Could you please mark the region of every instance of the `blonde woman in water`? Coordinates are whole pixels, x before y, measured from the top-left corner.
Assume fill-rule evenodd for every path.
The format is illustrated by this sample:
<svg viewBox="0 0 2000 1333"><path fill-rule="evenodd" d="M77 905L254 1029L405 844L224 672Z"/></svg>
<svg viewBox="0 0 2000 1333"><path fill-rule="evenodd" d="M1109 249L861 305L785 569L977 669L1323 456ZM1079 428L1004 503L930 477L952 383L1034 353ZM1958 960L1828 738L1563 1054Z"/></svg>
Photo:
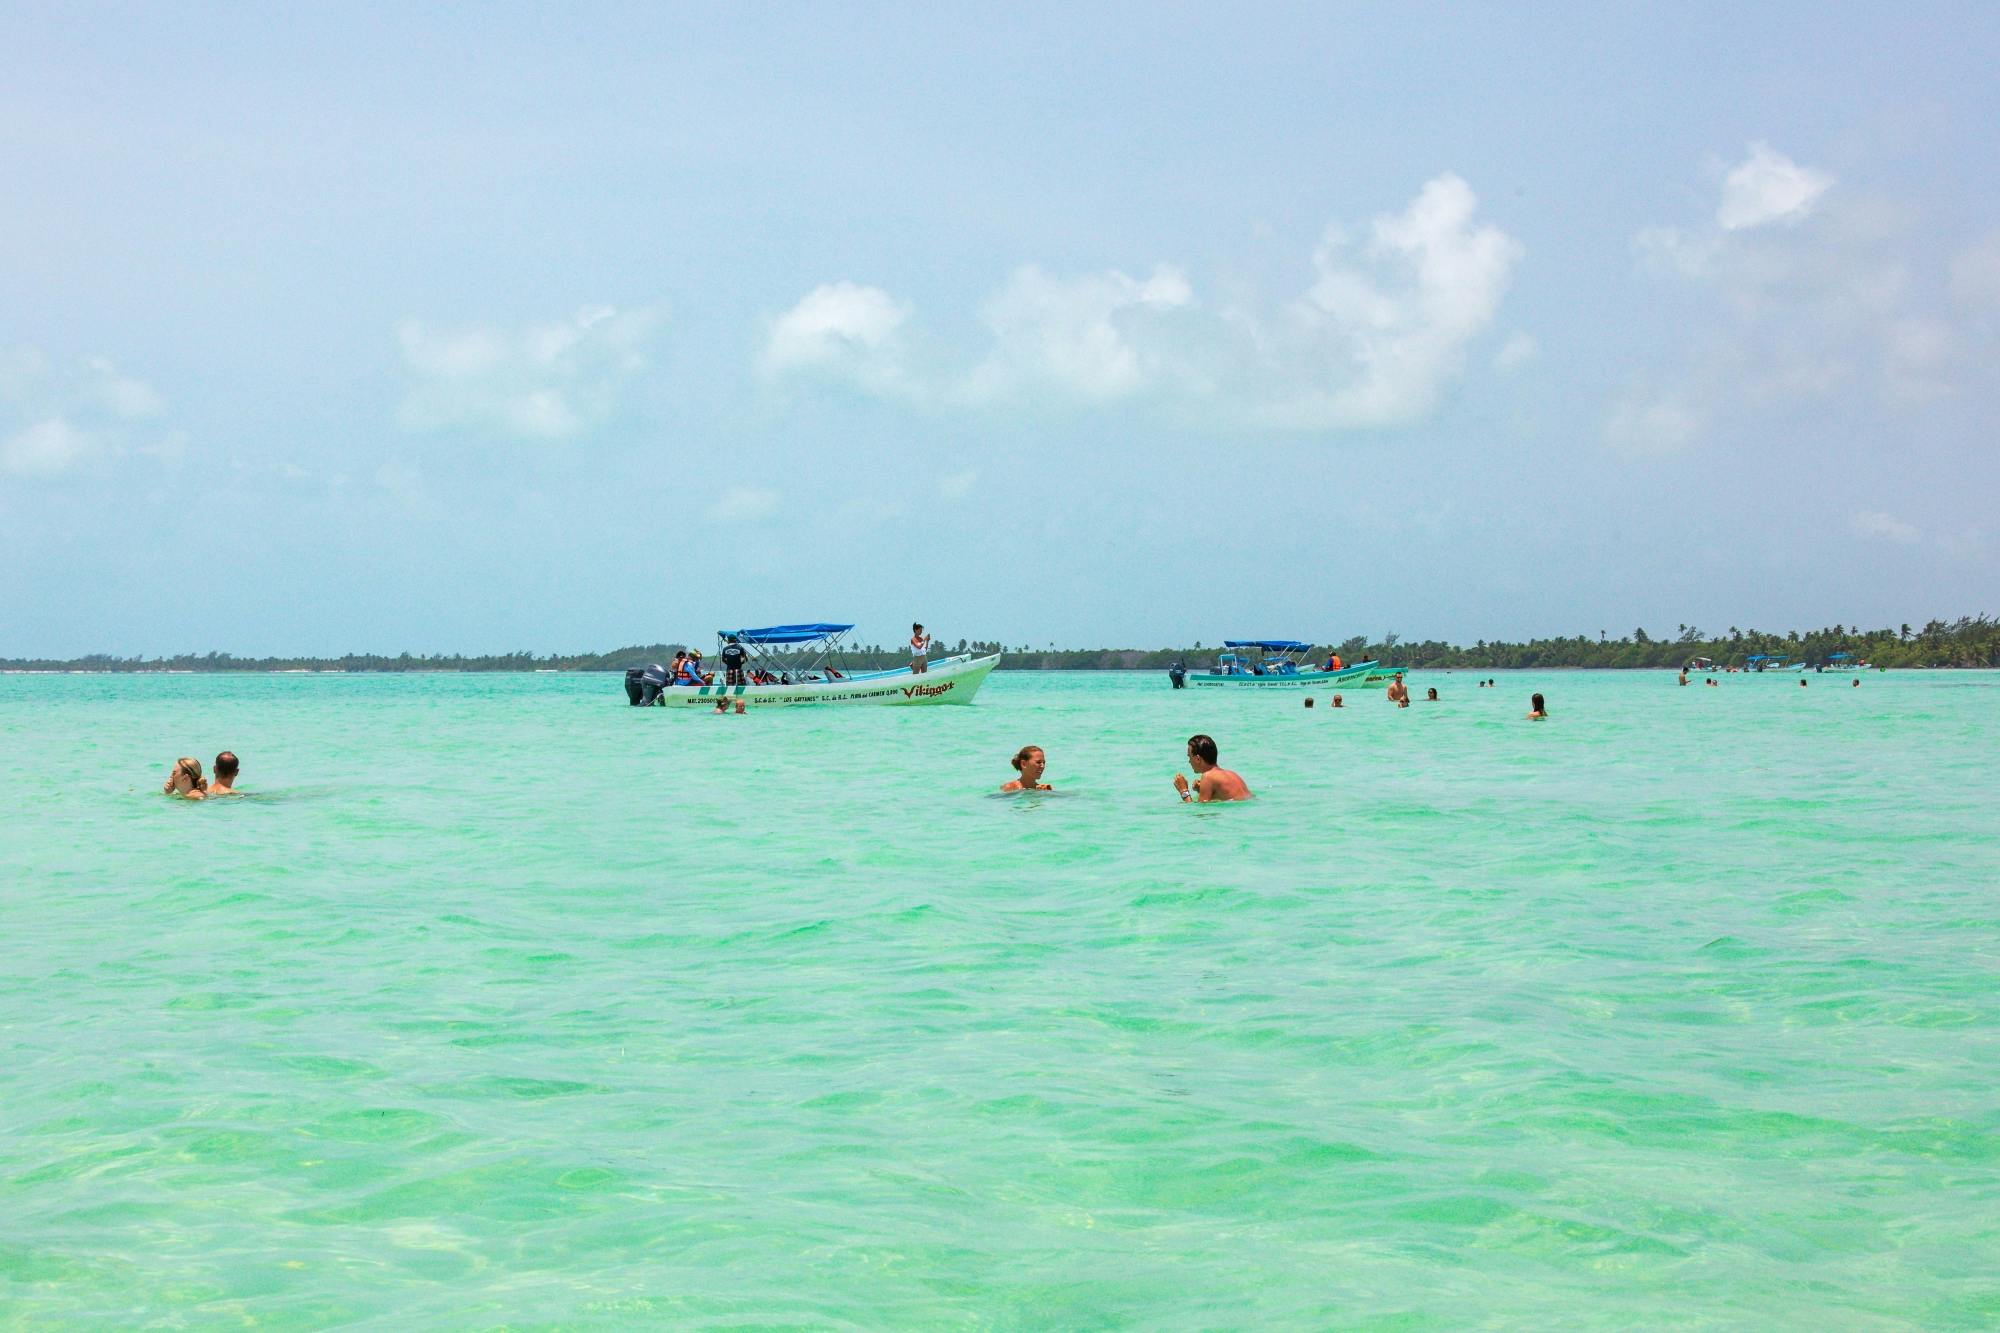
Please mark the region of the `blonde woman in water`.
<svg viewBox="0 0 2000 1333"><path fill-rule="evenodd" d="M163 788L163 793L191 800L205 799L208 790L200 760L189 757L182 757L176 761Z"/></svg>
<svg viewBox="0 0 2000 1333"><path fill-rule="evenodd" d="M1052 787L1039 781L1046 768L1046 757L1041 747L1029 745L1018 751L1010 762L1020 776L1002 785L1001 792L1030 791L1051 791Z"/></svg>

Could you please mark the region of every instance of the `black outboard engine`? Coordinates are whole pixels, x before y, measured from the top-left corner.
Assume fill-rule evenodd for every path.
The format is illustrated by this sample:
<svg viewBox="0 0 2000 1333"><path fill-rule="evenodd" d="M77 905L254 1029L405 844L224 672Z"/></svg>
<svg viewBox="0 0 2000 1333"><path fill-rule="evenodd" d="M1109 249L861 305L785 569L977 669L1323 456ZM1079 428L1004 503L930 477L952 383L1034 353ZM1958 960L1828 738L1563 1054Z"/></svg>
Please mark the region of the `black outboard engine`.
<svg viewBox="0 0 2000 1333"><path fill-rule="evenodd" d="M1186 669L1183 662L1177 661L1169 669L1168 673L1174 689L1178 690L1185 688Z"/></svg>
<svg viewBox="0 0 2000 1333"><path fill-rule="evenodd" d="M625 688L630 706L649 706L656 703L660 694L667 684L668 676L664 668L657 663L642 667L628 668L625 674Z"/></svg>

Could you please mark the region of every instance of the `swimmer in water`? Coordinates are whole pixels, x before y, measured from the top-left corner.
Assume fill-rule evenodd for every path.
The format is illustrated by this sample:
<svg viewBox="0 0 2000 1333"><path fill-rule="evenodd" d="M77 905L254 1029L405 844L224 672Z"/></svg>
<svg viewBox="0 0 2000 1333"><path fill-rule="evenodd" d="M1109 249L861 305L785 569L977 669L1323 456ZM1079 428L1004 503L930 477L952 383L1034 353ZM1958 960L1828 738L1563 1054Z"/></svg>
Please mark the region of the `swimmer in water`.
<svg viewBox="0 0 2000 1333"><path fill-rule="evenodd" d="M1003 792L1028 791L1052 791L1052 786L1039 782L1046 768L1046 757L1041 747L1029 745L1021 748L1011 760L1012 767L1020 774L1017 778L1006 783L999 789Z"/></svg>
<svg viewBox="0 0 2000 1333"><path fill-rule="evenodd" d="M1408 690L1403 679L1403 673L1396 672L1387 690L1387 697L1389 701L1400 707L1407 707L1409 703Z"/></svg>
<svg viewBox="0 0 2000 1333"><path fill-rule="evenodd" d="M1197 734L1189 738L1187 749L1188 762L1197 774L1197 782L1191 785L1184 775L1176 773L1173 784L1184 802L1217 802L1247 800L1253 795L1239 774L1217 766L1218 750L1215 740L1204 734Z"/></svg>
<svg viewBox="0 0 2000 1333"><path fill-rule="evenodd" d="M1439 701L1439 695L1436 687L1430 687L1427 691L1426 701L1431 702Z"/></svg>
<svg viewBox="0 0 2000 1333"><path fill-rule="evenodd" d="M1548 716L1543 695L1535 692L1531 697L1531 710L1527 716L1529 720L1546 720Z"/></svg>
<svg viewBox="0 0 2000 1333"><path fill-rule="evenodd" d="M1338 693L1334 693L1330 702L1330 707L1338 709L1344 707L1343 702L1342 695Z"/></svg>
<svg viewBox="0 0 2000 1333"><path fill-rule="evenodd" d="M1314 707L1314 700L1311 696L1307 696L1304 700L1304 707L1310 709Z"/></svg>
<svg viewBox="0 0 2000 1333"><path fill-rule="evenodd" d="M238 794L234 786L240 767L239 761L233 752L224 750L215 757L213 768L214 778L206 793L211 796L233 795Z"/></svg>
<svg viewBox="0 0 2000 1333"><path fill-rule="evenodd" d="M207 792L207 784L203 777L202 766L198 760L190 757L183 757L176 761L163 788L163 793L184 799L197 800L205 799Z"/></svg>

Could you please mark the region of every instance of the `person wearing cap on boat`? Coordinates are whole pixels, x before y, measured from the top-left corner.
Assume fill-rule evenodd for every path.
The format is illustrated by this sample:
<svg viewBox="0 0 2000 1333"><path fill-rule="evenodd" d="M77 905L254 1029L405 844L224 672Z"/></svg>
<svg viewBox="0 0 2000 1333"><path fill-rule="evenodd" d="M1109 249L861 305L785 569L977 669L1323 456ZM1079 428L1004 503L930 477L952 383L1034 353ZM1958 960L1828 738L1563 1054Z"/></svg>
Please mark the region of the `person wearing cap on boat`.
<svg viewBox="0 0 2000 1333"><path fill-rule="evenodd" d="M725 683L729 685L741 685L745 684L744 669L747 653L735 634L729 634L720 655L725 669Z"/></svg>
<svg viewBox="0 0 2000 1333"><path fill-rule="evenodd" d="M703 684L698 669L698 658L683 650L676 654L675 671L673 683L679 685L699 686Z"/></svg>
<svg viewBox="0 0 2000 1333"><path fill-rule="evenodd" d="M928 666L927 656L933 642L933 636L925 632L924 626L920 623L914 623L910 643L912 659L910 668L913 674L923 674L927 672Z"/></svg>

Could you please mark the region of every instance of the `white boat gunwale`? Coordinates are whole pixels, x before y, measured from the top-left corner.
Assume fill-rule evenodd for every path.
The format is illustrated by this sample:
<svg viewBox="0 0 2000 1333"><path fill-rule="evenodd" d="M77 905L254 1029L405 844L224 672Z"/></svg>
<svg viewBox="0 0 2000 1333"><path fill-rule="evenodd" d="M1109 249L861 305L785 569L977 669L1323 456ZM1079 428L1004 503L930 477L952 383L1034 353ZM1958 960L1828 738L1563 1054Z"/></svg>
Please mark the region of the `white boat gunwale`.
<svg viewBox="0 0 2000 1333"><path fill-rule="evenodd" d="M924 673L913 672L909 667L841 676L833 680L797 681L787 684L715 684L670 686L661 690L655 702L658 706L714 709L717 701L742 702L748 707L855 703L894 706L968 704L1002 657L999 653L980 657L964 654L935 660Z"/></svg>

